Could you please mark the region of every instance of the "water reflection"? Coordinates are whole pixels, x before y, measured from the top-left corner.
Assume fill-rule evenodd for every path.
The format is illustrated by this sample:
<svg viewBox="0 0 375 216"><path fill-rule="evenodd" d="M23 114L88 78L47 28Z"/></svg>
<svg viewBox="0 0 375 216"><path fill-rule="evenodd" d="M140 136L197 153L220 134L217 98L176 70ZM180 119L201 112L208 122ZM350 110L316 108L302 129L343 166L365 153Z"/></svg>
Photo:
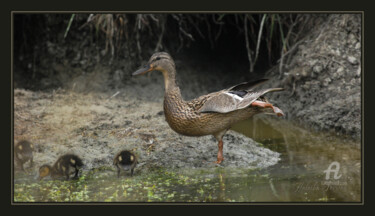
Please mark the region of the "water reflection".
<svg viewBox="0 0 375 216"><path fill-rule="evenodd" d="M328 133L319 132L312 132L288 123L286 120L271 118L262 116L260 117L255 117L251 120L243 122L235 126L234 130L242 133L252 138L261 143L266 147L281 153L281 159L278 164L262 171L270 175L270 188L275 197L274 201L345 201L349 202L356 201L360 201L361 195L361 162L360 141L349 138ZM342 177L338 179L333 179L333 172L327 180L324 171L328 169L329 165L334 161L338 162L340 166L338 171Z"/></svg>

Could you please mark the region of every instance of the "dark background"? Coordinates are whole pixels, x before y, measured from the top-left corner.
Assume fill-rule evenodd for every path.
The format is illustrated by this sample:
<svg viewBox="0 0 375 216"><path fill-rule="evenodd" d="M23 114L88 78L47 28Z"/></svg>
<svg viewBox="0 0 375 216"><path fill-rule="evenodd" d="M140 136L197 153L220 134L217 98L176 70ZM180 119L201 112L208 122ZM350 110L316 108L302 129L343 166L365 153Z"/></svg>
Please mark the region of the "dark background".
<svg viewBox="0 0 375 216"><path fill-rule="evenodd" d="M183 62L193 59L192 70L198 70L193 67L199 65L214 68L211 72L216 73L229 73L247 78L262 77L268 69L277 64L281 56L284 43L291 46L309 32L309 26L321 20L325 20L328 14L268 14L265 20L261 38L258 46L258 37L263 13L244 14L240 13L223 13L145 14L124 13L102 14L93 14L94 19L88 21L90 13L77 13L68 28L72 13L14 13L14 78L15 86L30 89L44 89L60 87L63 83L55 82L47 86L40 83L43 78L53 79L61 71L51 70L54 64L60 64L74 68L81 67L83 72L90 73L98 64L111 67L112 72L121 68L127 77L156 51L167 51L175 58ZM257 60L253 65L253 71L249 71L251 66L248 57L249 52L254 62L257 47L259 47ZM246 47L245 34L246 30L250 51ZM160 37L160 47L156 49ZM246 29L244 23L247 18Z"/></svg>

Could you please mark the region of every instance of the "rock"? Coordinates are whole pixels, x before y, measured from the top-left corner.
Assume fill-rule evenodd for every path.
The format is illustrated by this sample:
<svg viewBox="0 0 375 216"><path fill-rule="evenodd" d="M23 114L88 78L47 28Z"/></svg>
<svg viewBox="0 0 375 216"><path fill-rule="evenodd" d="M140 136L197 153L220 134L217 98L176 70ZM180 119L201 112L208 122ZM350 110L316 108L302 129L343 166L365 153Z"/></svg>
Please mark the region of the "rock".
<svg viewBox="0 0 375 216"><path fill-rule="evenodd" d="M332 80L328 77L324 80L323 84L324 86L328 86L328 85L331 81Z"/></svg>
<svg viewBox="0 0 375 216"><path fill-rule="evenodd" d="M361 32L361 20L360 15L331 15L321 27L317 26L315 30L311 33L311 38L312 43L305 43L304 50L298 50L291 59L290 67L290 71L300 71L312 69L312 73L307 73L307 76L302 79L291 82L286 79L280 79L274 78L272 82L266 83L264 87L270 87L279 86L285 89L291 89L290 92L269 95L269 99L275 103L282 104L281 109L287 113L289 119L298 119L303 125L325 131L330 130L349 135L355 138L361 138L361 106L360 99L361 85L360 81L361 69L360 58L361 54L360 43L361 40L360 35L352 32ZM267 75L269 77L278 77L277 70L271 69ZM338 23L351 23L349 32L345 26ZM324 36L320 37L322 28L325 28ZM317 56L325 56L316 62ZM333 52L333 50L340 50L340 56L338 52ZM327 29L323 26L329 26ZM292 89L295 89L292 95Z"/></svg>
<svg viewBox="0 0 375 216"><path fill-rule="evenodd" d="M186 137L173 132L174 133L169 134L169 140L181 137L181 143L173 143L173 141L169 144L161 144L163 147L154 153L154 160L147 162L149 163L168 168L175 168L178 163L178 167L193 168L206 168L215 166L212 162L216 160L217 150L217 145L216 140L212 139L212 136L194 137ZM280 154L263 147L250 138L233 131L229 131L223 138L224 146L224 158L226 158L222 165L225 167L250 168L264 168L276 164L280 159ZM185 161L184 158L188 158Z"/></svg>
<svg viewBox="0 0 375 216"><path fill-rule="evenodd" d="M321 65L315 65L313 68L313 70L315 73L319 73L322 72L323 68Z"/></svg>
<svg viewBox="0 0 375 216"><path fill-rule="evenodd" d="M344 71L344 68L342 66L338 68L336 72L340 74Z"/></svg>
<svg viewBox="0 0 375 216"><path fill-rule="evenodd" d="M347 60L352 64L354 65L358 64L358 63L357 59L353 56L348 56Z"/></svg>
<svg viewBox="0 0 375 216"><path fill-rule="evenodd" d="M360 49L361 47L361 43L359 42L357 42L355 46L355 49Z"/></svg>

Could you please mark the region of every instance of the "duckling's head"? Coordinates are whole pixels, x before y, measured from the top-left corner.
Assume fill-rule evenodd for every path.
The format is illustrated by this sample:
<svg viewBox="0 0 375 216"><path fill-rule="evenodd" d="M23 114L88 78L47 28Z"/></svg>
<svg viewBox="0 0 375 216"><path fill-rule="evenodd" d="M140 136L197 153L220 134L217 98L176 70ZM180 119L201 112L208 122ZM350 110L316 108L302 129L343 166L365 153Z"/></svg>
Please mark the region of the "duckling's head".
<svg viewBox="0 0 375 216"><path fill-rule="evenodd" d="M39 169L39 180L41 180L41 179L50 175L51 175L51 173L52 167L49 165L42 165Z"/></svg>
<svg viewBox="0 0 375 216"><path fill-rule="evenodd" d="M132 74L133 76L140 75L144 74L151 71L161 71L163 74L167 75L167 74L175 71L175 65L174 61L170 55L168 53L164 52L158 52L154 54L153 54L147 64Z"/></svg>
<svg viewBox="0 0 375 216"><path fill-rule="evenodd" d="M20 152L31 152L35 149L34 148L33 144L26 140L23 140L19 142L16 146L15 151Z"/></svg>
<svg viewBox="0 0 375 216"><path fill-rule="evenodd" d="M137 163L137 159L135 155L131 152L127 150L123 150L115 156L113 164L116 165L116 164L125 165L129 165Z"/></svg>

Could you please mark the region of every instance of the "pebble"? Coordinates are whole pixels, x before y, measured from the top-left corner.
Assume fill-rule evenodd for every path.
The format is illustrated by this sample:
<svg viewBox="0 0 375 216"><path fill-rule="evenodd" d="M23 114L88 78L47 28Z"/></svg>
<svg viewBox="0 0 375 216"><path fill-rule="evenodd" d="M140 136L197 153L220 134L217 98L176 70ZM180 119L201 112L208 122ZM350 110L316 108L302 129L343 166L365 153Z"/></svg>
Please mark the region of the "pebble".
<svg viewBox="0 0 375 216"><path fill-rule="evenodd" d="M323 69L324 68L320 65L316 65L313 67L313 71L317 73L320 73Z"/></svg>
<svg viewBox="0 0 375 216"><path fill-rule="evenodd" d="M337 73L342 73L344 70L344 68L342 67L340 67L337 69Z"/></svg>
<svg viewBox="0 0 375 216"><path fill-rule="evenodd" d="M357 59L353 56L348 56L347 60L352 64L354 65L359 63L358 62Z"/></svg>
<svg viewBox="0 0 375 216"><path fill-rule="evenodd" d="M360 42L357 42L355 46L355 49L360 49L361 47L361 46Z"/></svg>
<svg viewBox="0 0 375 216"><path fill-rule="evenodd" d="M324 80L323 84L324 86L328 86L328 85L331 81L332 80L328 77Z"/></svg>

